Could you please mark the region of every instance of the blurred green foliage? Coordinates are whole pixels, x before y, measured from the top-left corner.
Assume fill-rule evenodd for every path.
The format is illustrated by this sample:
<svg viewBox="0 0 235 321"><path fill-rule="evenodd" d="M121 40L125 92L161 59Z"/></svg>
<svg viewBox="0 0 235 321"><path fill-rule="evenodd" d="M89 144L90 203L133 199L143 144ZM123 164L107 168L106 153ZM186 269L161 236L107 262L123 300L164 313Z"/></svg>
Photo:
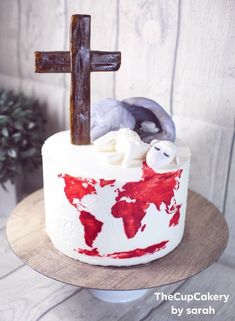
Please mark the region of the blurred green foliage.
<svg viewBox="0 0 235 321"><path fill-rule="evenodd" d="M41 163L41 148L44 140L45 130L45 119L42 110L42 106L34 99L28 97L21 93L17 94L12 91L8 91L0 88L0 183L4 188L4 183L8 180L14 181L17 175L21 173L22 169L27 169L29 172L38 167Z"/></svg>

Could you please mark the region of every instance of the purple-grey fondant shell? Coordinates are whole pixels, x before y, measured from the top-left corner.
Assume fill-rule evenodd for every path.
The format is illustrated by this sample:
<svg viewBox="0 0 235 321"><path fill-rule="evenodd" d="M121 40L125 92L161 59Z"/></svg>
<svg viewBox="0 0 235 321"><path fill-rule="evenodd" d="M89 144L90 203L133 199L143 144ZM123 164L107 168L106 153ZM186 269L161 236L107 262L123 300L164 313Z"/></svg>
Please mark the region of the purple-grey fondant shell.
<svg viewBox="0 0 235 321"><path fill-rule="evenodd" d="M136 123L134 129L140 136L144 142L149 143L154 139L163 140L168 140L174 142L176 138L176 132L174 123L172 119L168 113L157 103L153 100L141 97L132 97L123 100L124 105L127 110L135 117ZM147 121L155 124L159 131L155 132L148 131L144 131L140 125L145 121Z"/></svg>
<svg viewBox="0 0 235 321"><path fill-rule="evenodd" d="M93 141L98 138L108 133L108 132L117 130L121 128L128 128L133 129L135 126L135 119L133 115L129 111L124 108L124 104L120 101L115 99L108 98L97 102L92 105L91 112L91 140Z"/></svg>
<svg viewBox="0 0 235 321"><path fill-rule="evenodd" d="M149 143L154 139L175 141L176 134L175 133L175 127L174 123L169 115L159 104L152 100L141 97L132 97L120 101L113 99L105 99L93 105L91 111L91 137L92 141L100 137L113 130L117 130L124 127L132 129L136 131L144 142Z"/></svg>

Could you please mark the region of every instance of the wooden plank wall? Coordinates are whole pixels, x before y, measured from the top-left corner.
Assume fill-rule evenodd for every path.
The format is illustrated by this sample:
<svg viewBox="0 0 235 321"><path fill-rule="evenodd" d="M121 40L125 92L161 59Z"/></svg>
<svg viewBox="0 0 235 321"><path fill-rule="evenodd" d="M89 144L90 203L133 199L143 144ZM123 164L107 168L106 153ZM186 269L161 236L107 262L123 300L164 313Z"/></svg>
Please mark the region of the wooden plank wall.
<svg viewBox="0 0 235 321"><path fill-rule="evenodd" d="M225 253L213 269L181 285L186 292L192 293L197 286L203 291L208 290L224 293L227 289L232 293L235 289L235 283L229 280L234 279L235 256L235 246L233 240L235 236L235 153L234 140L235 94L234 86L235 70L235 17L235 1L227 0L109 0L37 0L0 0L0 86L21 90L38 98L47 105L46 112L48 120L48 134L68 127L68 115L69 75L57 74L33 74L33 51L38 50L66 50L68 46L68 33L70 16L74 13L87 13L92 15L92 48L99 50L122 50L122 67L117 73L93 73L92 78L92 101L108 97L125 98L129 96L144 96L157 100L172 115L176 123L178 136L188 143L192 151L190 187L210 200L224 212L230 228L230 241ZM21 266L19 262L12 259L9 250L4 250L3 254L10 263L5 265L2 275L4 288L10 300L9 280L8 273L12 276L18 287L16 291L23 291L24 301L31 306L31 310L14 311L13 304L4 300L8 312L2 308L0 318L4 315L4 320L57 320L59 315L62 320L82 320L85 313L90 314L89 320L96 320L97 308L102 310L99 314L100 319L109 320L108 316L111 312L114 320L139 320L165 320L169 306L166 302L156 309L157 305L152 299L152 294L141 300L145 305L136 309L134 304L127 305L124 309L99 303L85 292L77 292L75 288L55 284ZM40 293L44 298L37 298L35 312L33 303L27 296L30 292L35 298L40 288L34 288L33 279L29 283L29 289L24 289L20 279L27 281L31 272L37 283L42 282L43 291L48 287L48 300L45 299L47 291ZM231 320L232 310L228 307L218 307L219 312L214 320ZM0 233L2 233L6 218L0 218ZM81 310L73 307L83 301ZM8 316L11 310L16 312L12 318ZM175 290L176 286L168 288L170 292ZM218 283L217 278L222 278L223 282Z"/></svg>

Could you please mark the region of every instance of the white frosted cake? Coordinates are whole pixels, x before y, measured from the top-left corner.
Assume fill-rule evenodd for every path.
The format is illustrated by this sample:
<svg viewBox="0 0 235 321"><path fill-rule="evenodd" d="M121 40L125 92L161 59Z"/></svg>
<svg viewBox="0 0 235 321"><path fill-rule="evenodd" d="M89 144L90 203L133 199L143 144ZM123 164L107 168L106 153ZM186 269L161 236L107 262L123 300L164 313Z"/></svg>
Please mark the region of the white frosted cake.
<svg viewBox="0 0 235 321"><path fill-rule="evenodd" d="M46 224L46 231L55 248L67 256L86 263L97 265L104 265L125 266L146 263L164 256L177 247L183 236L185 220L190 158L190 150L180 140L154 139L149 142L138 134L135 128L113 129L95 138L93 144L80 146L71 145L69 131L60 132L47 139L42 149ZM142 128L148 128L152 135L155 131L149 128L151 122L142 122Z"/></svg>

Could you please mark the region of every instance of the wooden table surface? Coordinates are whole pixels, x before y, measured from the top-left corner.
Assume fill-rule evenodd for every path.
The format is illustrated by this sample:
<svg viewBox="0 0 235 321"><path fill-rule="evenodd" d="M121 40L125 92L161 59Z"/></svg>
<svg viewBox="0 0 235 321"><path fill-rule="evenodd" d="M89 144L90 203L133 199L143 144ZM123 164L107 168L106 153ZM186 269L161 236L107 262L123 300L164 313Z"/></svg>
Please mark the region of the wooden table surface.
<svg viewBox="0 0 235 321"><path fill-rule="evenodd" d="M11 247L18 257L25 263L35 270L49 277L68 284L89 288L112 290L125 290L145 288L150 288L177 282L196 274L215 262L226 246L228 238L228 234L227 225L222 214L218 210L218 209L201 196L189 190L186 219L186 225L183 239L179 246L167 256L149 263L135 266L125 267L102 267L89 265L72 259L64 255L54 248L45 231L43 191L39 190L21 201L13 211L7 223L7 236Z"/></svg>

